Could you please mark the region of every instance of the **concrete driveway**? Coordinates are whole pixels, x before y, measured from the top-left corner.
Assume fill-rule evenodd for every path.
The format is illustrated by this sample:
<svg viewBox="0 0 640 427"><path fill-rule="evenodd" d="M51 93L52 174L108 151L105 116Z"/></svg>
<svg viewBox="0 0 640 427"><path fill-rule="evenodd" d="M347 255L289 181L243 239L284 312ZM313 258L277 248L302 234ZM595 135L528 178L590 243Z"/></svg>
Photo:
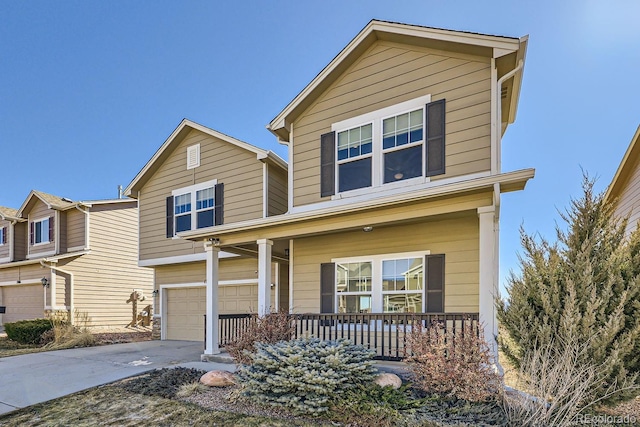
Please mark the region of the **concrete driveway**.
<svg viewBox="0 0 640 427"><path fill-rule="evenodd" d="M235 365L199 361L203 350L202 343L185 341L147 341L141 342L55 351L0 358L0 414L128 377L158 368L179 366L196 368L208 371L216 369L234 371Z"/></svg>

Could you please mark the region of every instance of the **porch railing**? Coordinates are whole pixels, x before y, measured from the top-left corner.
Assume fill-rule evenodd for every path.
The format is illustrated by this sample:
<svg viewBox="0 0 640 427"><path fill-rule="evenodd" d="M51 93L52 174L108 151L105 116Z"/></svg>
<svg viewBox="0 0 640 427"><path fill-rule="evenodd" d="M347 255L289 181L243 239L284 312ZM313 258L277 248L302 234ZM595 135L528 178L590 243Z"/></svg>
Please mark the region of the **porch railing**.
<svg viewBox="0 0 640 427"><path fill-rule="evenodd" d="M471 321L473 327L477 330L479 313L389 313L369 314L357 313L323 314L307 313L290 315L294 332L292 338L313 336L325 340L333 340L341 338L349 339L354 343L376 351L376 359L385 360L402 360L405 355L405 338L411 331L412 326L419 322L424 328L439 325L447 332L458 334L465 332L463 326L465 321ZM241 335L255 316L254 314L225 314L219 316L219 345L223 347Z"/></svg>

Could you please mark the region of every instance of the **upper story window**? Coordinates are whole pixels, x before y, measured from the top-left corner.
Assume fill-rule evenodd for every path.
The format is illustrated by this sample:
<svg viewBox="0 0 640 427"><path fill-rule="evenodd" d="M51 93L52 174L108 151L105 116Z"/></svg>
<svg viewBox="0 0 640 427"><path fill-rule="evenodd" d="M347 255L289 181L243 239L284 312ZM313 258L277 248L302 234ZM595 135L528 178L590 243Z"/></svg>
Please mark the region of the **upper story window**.
<svg viewBox="0 0 640 427"><path fill-rule="evenodd" d="M36 220L30 223L30 241L31 245L45 244L53 241L53 218L43 218L45 219Z"/></svg>
<svg viewBox="0 0 640 427"><path fill-rule="evenodd" d="M167 198L167 213L166 236L173 237L175 233L223 224L223 198L224 184L218 183L216 179L206 182L183 188L172 191L172 196Z"/></svg>
<svg viewBox="0 0 640 427"><path fill-rule="evenodd" d="M0 245L2 245L6 244L8 239L7 237L8 231L7 227L3 227L1 228L0 229Z"/></svg>
<svg viewBox="0 0 640 427"><path fill-rule="evenodd" d="M429 176L445 173L445 100L431 102L431 95L422 97L336 123L332 124L332 132L321 136L321 196L328 196L360 189L382 186L411 180L416 182L427 182Z"/></svg>

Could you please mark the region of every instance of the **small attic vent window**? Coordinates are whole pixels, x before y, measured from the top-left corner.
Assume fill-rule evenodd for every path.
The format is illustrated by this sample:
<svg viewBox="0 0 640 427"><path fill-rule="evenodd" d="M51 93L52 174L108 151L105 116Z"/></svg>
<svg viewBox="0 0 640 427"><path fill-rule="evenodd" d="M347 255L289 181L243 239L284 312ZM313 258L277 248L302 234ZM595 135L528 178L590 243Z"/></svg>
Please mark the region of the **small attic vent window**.
<svg viewBox="0 0 640 427"><path fill-rule="evenodd" d="M196 144L187 148L187 169L192 169L200 166L200 144Z"/></svg>

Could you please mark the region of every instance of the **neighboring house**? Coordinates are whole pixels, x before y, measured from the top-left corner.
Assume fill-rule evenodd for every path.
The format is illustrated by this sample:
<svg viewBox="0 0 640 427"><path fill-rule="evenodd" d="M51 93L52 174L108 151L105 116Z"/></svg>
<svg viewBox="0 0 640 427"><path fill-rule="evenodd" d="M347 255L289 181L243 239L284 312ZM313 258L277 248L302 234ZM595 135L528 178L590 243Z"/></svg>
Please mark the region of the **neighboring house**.
<svg viewBox="0 0 640 427"><path fill-rule="evenodd" d="M620 217L629 217L626 234L630 234L637 228L640 218L640 125L636 131L626 152L608 188L605 196L607 200L615 203L615 216Z"/></svg>
<svg viewBox="0 0 640 427"><path fill-rule="evenodd" d="M258 314L264 314L275 305L269 294L274 259L288 259L289 309L294 313L317 313L309 321L315 335L332 334L340 328L342 335L380 347L380 341L402 342L396 333L413 313L451 314L449 318L478 317L485 324L485 335L494 349L497 326L493 303L498 290L499 217L502 193L523 189L535 170L501 171L501 139L508 126L515 121L528 37L512 38L423 27L373 20L270 122L268 128L289 151L287 214L259 216L176 233L181 237L206 246L206 355L217 353L222 329L216 302L224 269L221 251L254 254L258 265ZM156 209L161 210L160 199L187 182L178 174L161 178L170 182L159 192ZM143 196L141 207L143 236L146 222Z"/></svg>
<svg viewBox="0 0 640 427"><path fill-rule="evenodd" d="M154 330L158 338L202 341L204 337L206 306L206 253L202 242L193 242L178 238L176 233L263 219L287 211L287 167L285 162L274 154L185 119L179 125L127 187L124 194L138 200L140 215L139 265L153 268L155 273L156 309L154 316ZM249 313L258 310L258 264L255 251L250 248L231 248L220 254L218 281L219 289L216 308L219 313ZM284 253L289 244L282 242L274 249L280 256L272 257L269 296L275 308L288 309L288 270Z"/></svg>
<svg viewBox="0 0 640 427"><path fill-rule="evenodd" d="M0 323L43 317L55 312L88 314L89 326L126 326L132 322L132 303L126 303L134 289L147 298L138 303L139 312L152 303L153 270L137 266L138 209L135 201L123 199L76 202L38 191L32 191L19 209L0 207L0 306L5 307L5 313L0 315Z"/></svg>

